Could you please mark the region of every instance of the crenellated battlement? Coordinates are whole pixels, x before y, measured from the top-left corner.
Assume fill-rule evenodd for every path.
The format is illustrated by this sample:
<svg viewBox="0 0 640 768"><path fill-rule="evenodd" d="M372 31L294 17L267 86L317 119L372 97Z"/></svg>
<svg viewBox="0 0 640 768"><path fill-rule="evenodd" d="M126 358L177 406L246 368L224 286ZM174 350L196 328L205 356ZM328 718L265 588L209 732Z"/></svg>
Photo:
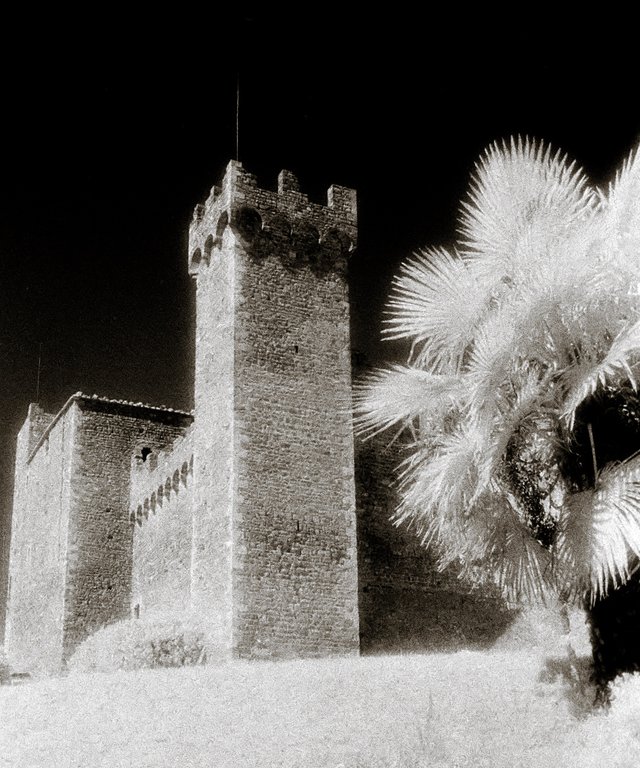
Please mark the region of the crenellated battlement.
<svg viewBox="0 0 640 768"><path fill-rule="evenodd" d="M190 427L184 435L180 437L166 450L154 452L144 457L138 454L132 457L131 463L130 506L129 520L131 524L137 523L141 526L143 520L156 511L187 486L189 477L193 475L193 427Z"/></svg>
<svg viewBox="0 0 640 768"><path fill-rule="evenodd" d="M221 186L214 186L206 202L195 207L189 235L189 274L194 275L210 264L213 252L221 248L227 227L254 258L280 257L289 268L309 266L314 272L323 273L333 269L345 272L347 256L355 249L357 237L357 203L355 190L335 185L327 190L327 206L310 202L307 195L300 191L298 180L292 172L284 170L279 173L276 192L258 187L256 177L244 169L239 161L229 161Z"/></svg>

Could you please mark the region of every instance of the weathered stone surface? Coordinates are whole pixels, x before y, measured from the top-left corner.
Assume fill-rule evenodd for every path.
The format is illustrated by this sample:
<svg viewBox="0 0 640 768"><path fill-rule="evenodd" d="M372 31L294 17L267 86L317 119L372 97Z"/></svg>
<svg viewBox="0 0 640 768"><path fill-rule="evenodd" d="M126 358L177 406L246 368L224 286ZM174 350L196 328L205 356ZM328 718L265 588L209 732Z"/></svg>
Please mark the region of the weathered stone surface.
<svg viewBox="0 0 640 768"><path fill-rule="evenodd" d="M330 207L309 203L292 174L282 172L277 193L259 189L253 177L232 161L222 185L196 213L190 234L191 272L197 275L197 297L195 467L197 505L194 520L193 588L194 605L217 616L224 644L236 654L247 656L315 655L358 650L357 586L348 295L344 274L345 260L357 237L354 192L332 187Z"/></svg>
<svg viewBox="0 0 640 768"><path fill-rule="evenodd" d="M47 671L56 671L85 637L104 625L130 614L133 534L129 519L131 457L145 448L157 452L182 435L193 417L177 412L79 395L73 395L42 433L30 456L20 449L16 465L17 477L10 566L11 588L9 596L7 652L17 665ZM27 443L34 428L39 429L40 419L33 426L28 418L18 443Z"/></svg>
<svg viewBox="0 0 640 768"><path fill-rule="evenodd" d="M189 271L196 279L195 416L167 409L74 394L55 417L33 405L18 438L6 647L18 668L56 671L85 637L102 626L123 617L194 612L206 621L226 655L249 657L308 656L365 651L456 647L489 643L509 619L500 600L457 581L455 573L440 574L413 534L390 523L396 500L392 473L401 456L380 442L358 443L355 459L351 407L351 364L347 264L358 234L355 191L331 186L324 206L308 201L292 172L282 171L275 192L259 188L254 177L232 160L222 182L195 211L189 234Z"/></svg>
<svg viewBox="0 0 640 768"><path fill-rule="evenodd" d="M29 409L29 415L19 434L17 444L5 642L7 654L14 668L20 671L57 671L62 659L67 552L67 534L70 510L72 443L70 437L75 430L75 409L67 409L34 454L34 450L43 436L45 423L49 425L54 418L32 404Z"/></svg>
<svg viewBox="0 0 640 768"><path fill-rule="evenodd" d="M131 468L131 504L130 521L133 528L133 551L132 604L134 616L146 618L161 614L185 612L190 606L191 575L193 488L193 435L191 427L184 437L178 438L168 450L150 455L144 462L134 456Z"/></svg>

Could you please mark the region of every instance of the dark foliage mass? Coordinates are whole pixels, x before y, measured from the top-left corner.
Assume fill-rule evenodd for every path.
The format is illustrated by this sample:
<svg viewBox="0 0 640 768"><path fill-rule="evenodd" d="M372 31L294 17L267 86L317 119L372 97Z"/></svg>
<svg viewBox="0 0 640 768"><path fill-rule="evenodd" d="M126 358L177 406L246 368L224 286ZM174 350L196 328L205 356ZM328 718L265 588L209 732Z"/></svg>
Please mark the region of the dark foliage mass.
<svg viewBox="0 0 640 768"><path fill-rule="evenodd" d="M578 491L595 486L592 450L587 425L591 424L597 468L601 468L610 463L627 460L640 449L640 396L630 386L621 388L603 387L579 409L571 449L564 458L563 471ZM602 702L608 700L608 684L621 673L640 671L640 571L636 571L627 583L611 590L592 605L588 601L585 607L588 615L593 653L594 678Z"/></svg>

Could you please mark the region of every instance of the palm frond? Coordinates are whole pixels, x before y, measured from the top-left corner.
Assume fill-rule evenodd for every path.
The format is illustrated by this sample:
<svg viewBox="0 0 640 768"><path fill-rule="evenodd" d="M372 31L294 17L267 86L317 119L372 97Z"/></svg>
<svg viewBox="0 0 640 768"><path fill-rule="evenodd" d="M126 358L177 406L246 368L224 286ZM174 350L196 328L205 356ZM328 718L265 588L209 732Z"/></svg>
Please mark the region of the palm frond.
<svg viewBox="0 0 640 768"><path fill-rule="evenodd" d="M572 223L592 213L596 206L597 199L584 174L558 152L552 153L551 147L532 141L512 138L509 146L505 143L491 145L476 167L468 201L464 202L460 223L465 252L479 257L489 271L510 273L523 254L521 246L526 243L526 255L545 259L549 243L564 236Z"/></svg>
<svg viewBox="0 0 640 768"><path fill-rule="evenodd" d="M633 368L637 360L632 360L632 356L637 356L640 351L640 320L624 330L614 339L606 353L596 362L588 357L577 363L567 371L564 378L568 386L568 393L564 406L563 418L573 427L576 411L582 402L595 392L597 388L615 382L629 381L635 390L637 386Z"/></svg>
<svg viewBox="0 0 640 768"><path fill-rule="evenodd" d="M470 383L469 401L473 419L481 418L481 414L488 413L490 419L500 408L500 399L502 395L502 385L510 380L514 372L519 354L518 343L518 328L511 313L493 313L477 331L465 371L465 378Z"/></svg>
<svg viewBox="0 0 640 768"><path fill-rule="evenodd" d="M561 305L562 291L558 288L559 297L551 286L533 282L513 290L512 295L504 306L493 310L478 328L471 346L464 374L471 386L469 400L472 407L482 410L496 410L499 406L499 398L509 386L514 392L513 386L520 380L521 372L528 366L536 366L539 375L550 379L571 362L575 343L571 336L571 329ZM567 288L568 295L573 299L575 288Z"/></svg>
<svg viewBox="0 0 640 768"><path fill-rule="evenodd" d="M533 602L544 598L550 590L551 561L549 552L531 537L531 532L522 522L515 507L515 501L494 487L493 491L485 493L477 499L474 506L467 508L466 514L455 527L444 525L432 533L439 554L438 565L441 570L454 566L463 579L488 582L496 585L508 600Z"/></svg>
<svg viewBox="0 0 640 768"><path fill-rule="evenodd" d="M412 523L424 543L436 543L443 568L455 561L464 573L485 572L510 598L536 598L555 585L566 594L599 596L629 577L629 557L640 557L640 459L605 468L598 476L596 490L570 494L571 472L567 429L580 405L600 387L630 383L635 388L640 361L640 150L628 159L606 194L591 186L576 165L545 144L519 138L489 148L478 163L461 215L457 250L436 249L420 252L404 265L394 283L384 335L412 341L410 367L377 373L357 392L356 419L362 429L376 432L387 427L415 425L409 454L399 469L401 500L395 521ZM558 526L555 541L549 533L555 520Z"/></svg>
<svg viewBox="0 0 640 768"><path fill-rule="evenodd" d="M422 532L425 541L433 537L441 525L450 528L456 526L456 522L484 491L486 478L479 469L483 460L483 435L471 425L464 422L450 433L439 435L437 441L428 440L416 446L416 450L400 465L399 474L401 493L401 503L395 517L399 523L410 521Z"/></svg>
<svg viewBox="0 0 640 768"><path fill-rule="evenodd" d="M567 495L561 514L554 555L556 579L560 588L579 597L588 592L594 600L607 594L610 588L626 582L630 574L629 567L631 555L640 556L640 458L636 457L624 463L605 467L599 474L595 489Z"/></svg>
<svg viewBox="0 0 640 768"><path fill-rule="evenodd" d="M535 258L532 253L519 272L520 281L510 298L510 305L518 310L517 320L534 344L543 341L544 350L528 345L529 353L549 357L559 367L571 362L577 351L598 348L604 336L614 337L640 315L640 297L632 289L640 284L640 259L616 260L616 252L602 225L601 216L591 215L568 227L564 236L549 244L546 259ZM539 331L546 328L546 336Z"/></svg>
<svg viewBox="0 0 640 768"><path fill-rule="evenodd" d="M373 372L354 387L354 402L355 426L362 433L375 434L395 426L408 426L417 418L427 419L440 417L443 412L459 407L465 393L464 383L460 377L433 374L418 368L398 365L394 365L387 369L381 369Z"/></svg>
<svg viewBox="0 0 640 768"><path fill-rule="evenodd" d="M640 196L640 147L630 154L616 174L614 180L609 186L607 194L603 196L601 207L605 219L610 223L611 231L616 233L617 245L624 250L630 251L637 256L640 239L640 207L638 203Z"/></svg>
<svg viewBox="0 0 640 768"><path fill-rule="evenodd" d="M517 510L517 502L496 485L492 454L485 436L466 423L464 427L443 439L437 447L415 452L405 460L401 477L402 501L396 516L397 523L409 522L417 531L424 545L434 545L439 553L439 567L443 569L455 564L462 577L476 577L482 573L500 588L509 599L536 599L544 595L549 586L549 553L531 535L531 531L524 522L525 515Z"/></svg>
<svg viewBox="0 0 640 768"><path fill-rule="evenodd" d="M485 456L490 465L489 472L493 475L499 471L499 463L504 455L508 445L516 431L527 427L531 432L535 432L539 440L549 441L550 423L554 424L555 410L555 389L551 375L523 365L510 382L514 394L507 406L497 413L485 446ZM544 424L548 426L543 428L535 424Z"/></svg>
<svg viewBox="0 0 640 768"><path fill-rule="evenodd" d="M516 504L512 497L507 496L508 508L495 521L495 526L491 532L485 557L488 569L493 572L493 579L509 600L517 601L524 600L533 602L544 599L550 588L551 560L550 552L531 536L531 531L522 521L516 510Z"/></svg>
<svg viewBox="0 0 640 768"><path fill-rule="evenodd" d="M443 249L432 249L415 254L413 258L402 265L398 276L394 280L388 310L391 316L387 319L383 334L390 339L410 338L413 342L416 362L423 365L428 359L431 370L447 372L458 367L459 360L472 337L478 322L485 310L487 299L473 272L462 258Z"/></svg>

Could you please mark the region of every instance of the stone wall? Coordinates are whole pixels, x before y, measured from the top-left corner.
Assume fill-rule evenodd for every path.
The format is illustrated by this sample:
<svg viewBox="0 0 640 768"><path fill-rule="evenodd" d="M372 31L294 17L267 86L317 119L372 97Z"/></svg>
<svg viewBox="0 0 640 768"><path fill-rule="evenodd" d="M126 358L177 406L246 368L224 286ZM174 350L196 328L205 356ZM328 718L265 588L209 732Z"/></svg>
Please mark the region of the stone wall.
<svg viewBox="0 0 640 768"><path fill-rule="evenodd" d="M231 525L234 489L234 296L235 262L231 230L220 234L222 248L215 251L197 272L196 310L195 367L194 483L195 491L193 526L192 572L191 598L194 611L210 622L212 634L229 655L232 649L231 614L232 610Z"/></svg>
<svg viewBox="0 0 640 768"><path fill-rule="evenodd" d="M65 623L64 656L66 660L81 641L101 627L114 621L130 616L132 575L133 527L130 522L130 487L131 457L149 455L165 449L184 433L192 419L191 415L175 411L95 398L79 397L77 401L78 421L73 472L73 495L69 532L67 588L65 598Z"/></svg>
<svg viewBox="0 0 640 768"><path fill-rule="evenodd" d="M17 445L7 616L6 649L12 664L18 670L28 670L35 673L57 671L62 656L64 603L71 472L76 414L73 410L66 411L34 452L47 426L54 417L31 404L27 420L19 435Z"/></svg>
<svg viewBox="0 0 640 768"><path fill-rule="evenodd" d="M460 579L453 568L439 572L433 555L422 546L416 533L405 526L396 526L391 520L398 503L396 468L406 454L406 444L400 439L391 444L389 433L365 440L356 439L356 484L358 517L359 603L362 652L442 651L490 646L506 630L516 615L495 591L486 587L482 589Z"/></svg>
<svg viewBox="0 0 640 768"><path fill-rule="evenodd" d="M189 610L191 599L192 527L192 513L194 500L193 479L193 434L191 428L185 436L176 440L169 450L150 455L145 462L133 459L131 471L131 507L130 518L134 533L132 605L134 615L146 618L168 613L179 614Z"/></svg>
<svg viewBox="0 0 640 768"><path fill-rule="evenodd" d="M237 451L238 501L236 512L235 620L240 652L247 654L324 654L357 649L356 558L351 417L349 322L345 277L333 271L318 275L306 264L291 272L277 256L255 262L249 255L243 263L236 337L236 401L239 443Z"/></svg>
<svg viewBox="0 0 640 768"><path fill-rule="evenodd" d="M413 533L390 522L397 503L394 469L402 457L402 442L388 448L384 438L357 443L355 462L351 410L351 366L347 264L357 236L355 192L331 186L325 206L309 202L291 172L280 173L277 191L262 190L238 162L230 162L223 182L195 212L189 235L189 271L196 279L196 325L195 416L171 410L75 394L55 417L33 406L18 441L10 574L7 644L20 668L55 670L90 633L119 618L183 612L188 607L209 621L214 636L228 653L248 657L307 656L363 651L440 650L492 644L513 616L496 595L461 582L453 570L441 574Z"/></svg>
<svg viewBox="0 0 640 768"><path fill-rule="evenodd" d="M282 172L277 193L257 188L255 178L231 162L221 189L215 188L205 205L197 207L190 235L190 269L198 278L196 381L196 477L198 496L195 568L203 576L193 589L206 585L224 599L212 599L211 604L233 605L232 646L243 656L314 655L358 650L357 589L348 295L345 273L348 253L356 241L355 196L351 190L331 187L327 207L314 204L298 191L295 176ZM224 589L231 582L233 599ZM199 565L210 561L209 572ZM224 618L228 631L229 609Z"/></svg>
<svg viewBox="0 0 640 768"><path fill-rule="evenodd" d="M131 456L157 453L184 434L193 416L174 411L77 394L72 396L56 415L46 414L34 404L18 437L12 527L7 648L15 667L34 672L57 672L79 642L103 625L130 615L133 536L129 515Z"/></svg>

